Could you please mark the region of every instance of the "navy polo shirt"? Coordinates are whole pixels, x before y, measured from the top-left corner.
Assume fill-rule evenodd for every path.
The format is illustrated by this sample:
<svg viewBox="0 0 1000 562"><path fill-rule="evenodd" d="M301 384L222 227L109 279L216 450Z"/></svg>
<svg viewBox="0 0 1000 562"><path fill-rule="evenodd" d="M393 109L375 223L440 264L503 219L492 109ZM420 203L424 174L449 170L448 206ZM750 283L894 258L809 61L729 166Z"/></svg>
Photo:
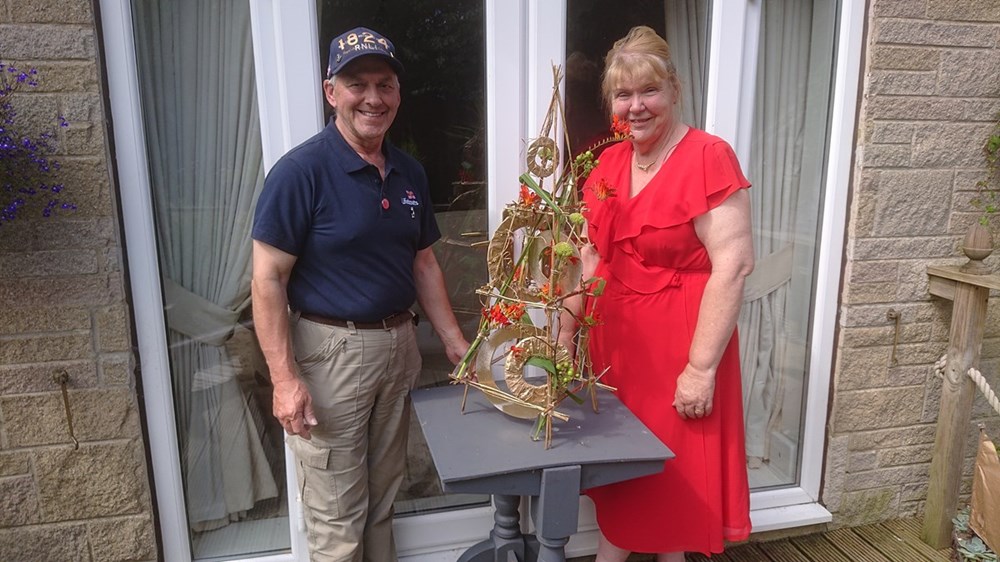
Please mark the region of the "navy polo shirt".
<svg viewBox="0 0 1000 562"><path fill-rule="evenodd" d="M416 300L413 264L417 251L428 247L441 236L433 213L427 177L421 165L413 158L384 140L386 179L382 180L376 167L364 160L348 145L332 119L324 130L285 154L268 173L257 204L252 233L253 238L297 257L288 284L288 302L293 309L322 316L364 322L376 321L409 308Z"/></svg>

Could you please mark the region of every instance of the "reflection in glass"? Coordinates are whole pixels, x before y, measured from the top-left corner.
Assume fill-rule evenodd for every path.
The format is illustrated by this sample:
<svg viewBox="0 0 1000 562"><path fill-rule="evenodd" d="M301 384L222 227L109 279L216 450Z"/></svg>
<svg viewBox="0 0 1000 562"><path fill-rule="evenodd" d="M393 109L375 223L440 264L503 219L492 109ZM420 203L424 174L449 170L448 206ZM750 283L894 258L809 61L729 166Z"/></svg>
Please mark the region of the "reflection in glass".
<svg viewBox="0 0 1000 562"><path fill-rule="evenodd" d="M752 139L747 172L755 187L750 190L757 268L748 280L740 323L741 347L748 458L754 487L792 485L798 482L802 422L808 367L808 348L820 222L835 36L836 2L801 0L778 5L762 2Z"/></svg>
<svg viewBox="0 0 1000 562"><path fill-rule="evenodd" d="M453 308L467 338L474 337L482 309L475 291L486 282L485 248L474 244L487 239L485 131L485 32L482 0L416 0L401 2L359 2L351 0L318 0L320 60L325 71L330 39L359 25L374 29L391 39L406 70L402 78L402 103L389 135L390 141L422 162L430 183L436 216L443 237L434 245L435 254L443 270ZM420 429L412 417L405 479L396 503L397 516L486 503L487 496L444 495ZM418 338L423 360L420 387L447 384L452 365L428 322L418 324Z"/></svg>
<svg viewBox="0 0 1000 562"><path fill-rule="evenodd" d="M282 431L270 415L270 384L253 333L239 323L249 306L250 272L250 216L263 178L260 133L254 84L249 8L246 1L153 0L133 2L135 36L160 269L163 284L172 382L184 490L194 558L221 559L288 550L290 542L284 483Z"/></svg>
<svg viewBox="0 0 1000 562"><path fill-rule="evenodd" d="M619 4L602 0L569 0L567 4L566 85L565 89L567 121L573 153L582 152L609 135L610 114L601 97L601 78L605 56L615 41L625 36L633 26L648 25L668 41L682 87L682 121L696 127L704 127L704 104L708 62L710 0L632 0L625 9Z"/></svg>

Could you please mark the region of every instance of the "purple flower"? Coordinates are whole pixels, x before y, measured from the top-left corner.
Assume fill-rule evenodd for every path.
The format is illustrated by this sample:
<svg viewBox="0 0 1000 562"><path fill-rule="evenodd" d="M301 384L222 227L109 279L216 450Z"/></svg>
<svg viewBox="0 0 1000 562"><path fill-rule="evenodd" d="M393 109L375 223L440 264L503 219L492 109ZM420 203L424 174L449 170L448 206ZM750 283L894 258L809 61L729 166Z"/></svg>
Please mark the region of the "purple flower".
<svg viewBox="0 0 1000 562"><path fill-rule="evenodd" d="M37 79L38 71L33 68L22 72L12 65L0 61L0 226L15 220L27 212L37 212L43 217L50 217L59 210L68 211L76 209L74 203L57 198L64 190L64 184L58 181L59 162L50 159L51 155L57 152L57 137L53 130L29 131L17 122L18 113L10 100L15 98L19 104L32 97L11 98L21 85L33 88L39 84ZM59 128L69 127L69 122L60 114L56 121ZM44 203L37 199L48 193ZM35 201L41 208L32 205Z"/></svg>

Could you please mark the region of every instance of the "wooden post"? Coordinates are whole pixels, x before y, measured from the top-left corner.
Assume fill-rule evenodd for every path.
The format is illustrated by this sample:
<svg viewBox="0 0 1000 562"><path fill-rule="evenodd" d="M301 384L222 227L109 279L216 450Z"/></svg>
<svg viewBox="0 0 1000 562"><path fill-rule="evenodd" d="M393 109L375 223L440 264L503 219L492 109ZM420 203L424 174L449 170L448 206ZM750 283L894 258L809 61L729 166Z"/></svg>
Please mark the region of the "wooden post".
<svg viewBox="0 0 1000 562"><path fill-rule="evenodd" d="M978 368L990 288L1000 288L1000 276L964 272L958 267L933 267L928 267L931 294L954 300L947 359L934 450L930 472L930 480L921 537L926 543L937 549L945 548L952 543L952 519L956 513L967 437L970 430L971 412L976 388L966 373L971 366Z"/></svg>

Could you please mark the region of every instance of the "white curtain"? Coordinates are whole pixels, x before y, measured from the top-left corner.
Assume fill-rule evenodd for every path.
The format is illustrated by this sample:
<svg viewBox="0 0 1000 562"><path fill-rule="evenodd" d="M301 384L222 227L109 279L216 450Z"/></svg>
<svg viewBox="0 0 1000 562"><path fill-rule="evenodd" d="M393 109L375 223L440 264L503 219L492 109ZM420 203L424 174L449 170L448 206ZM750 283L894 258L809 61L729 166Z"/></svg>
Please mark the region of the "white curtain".
<svg viewBox="0 0 1000 562"><path fill-rule="evenodd" d="M711 0L674 0L665 3L665 38L671 48L671 53L682 87L682 121L698 128L704 128L705 83L708 67L709 19L711 8Z"/></svg>
<svg viewBox="0 0 1000 562"><path fill-rule="evenodd" d="M260 500L278 495L261 441L262 428L254 422L255 403L237 378L244 367L224 345L231 335L240 314L249 305L250 225L253 205L263 180L259 123L256 105L248 2L241 0L202 1L198 0L134 1L136 39L161 271L163 277L175 405L189 519L193 530L208 530L236 519Z"/></svg>
<svg viewBox="0 0 1000 562"><path fill-rule="evenodd" d="M772 436L782 434L797 446L806 367L809 318L819 220L822 168L825 152L825 130L830 84L833 38L824 28L832 28L832 9L814 8L811 0L793 2L761 2L761 23L752 138L748 175L755 186L750 191L757 263L754 274L748 279L743 309L739 321L742 365L747 454L752 466L770 460Z"/></svg>

